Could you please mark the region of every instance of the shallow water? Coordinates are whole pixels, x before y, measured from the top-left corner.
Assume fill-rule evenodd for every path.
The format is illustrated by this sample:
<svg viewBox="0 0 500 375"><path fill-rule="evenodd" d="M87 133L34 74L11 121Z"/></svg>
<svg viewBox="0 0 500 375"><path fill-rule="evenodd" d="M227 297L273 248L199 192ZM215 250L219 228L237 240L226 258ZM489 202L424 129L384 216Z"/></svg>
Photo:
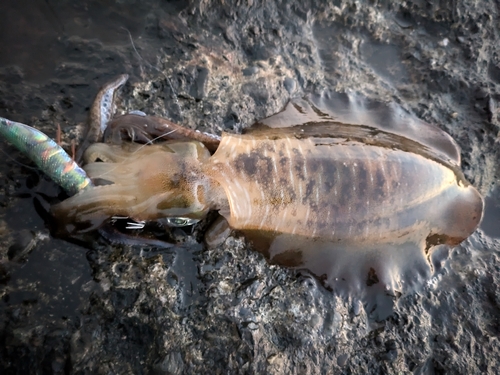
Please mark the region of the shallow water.
<svg viewBox="0 0 500 375"><path fill-rule="evenodd" d="M405 9L347 2L325 7L319 3L223 5L206 3L112 1L83 3L39 1L33 3L8 1L0 4L4 19L0 31L0 116L36 126L54 137L56 121L62 125L65 143L78 136L74 126L83 120L99 86L117 74L131 73L131 82L123 91L122 109L141 109L215 134L226 128L234 132L280 110L290 97L334 85L339 91L354 90L374 98L396 102L426 121L437 123L460 144L466 177L487 196L485 216L479 231L453 251L449 260L436 259L442 269L421 292L397 299L396 313L380 324L370 324L359 304L334 299L308 276L268 264L237 237L231 237L221 249L206 252L190 245L166 251L145 252L138 249L114 248L99 239L92 249L51 238L43 208L62 197L61 192L36 171L9 161L0 164L1 265L1 308L2 369L12 373L85 371L182 373L210 371L316 373L330 371L357 373L381 372L496 372L498 365L499 242L498 147L494 142L500 126L495 106L500 97L497 61L491 56L498 41L489 16L493 5L457 3L462 19L454 11L411 4ZM15 160L29 165L29 161L4 142L0 148ZM129 30L142 60L138 57L123 26ZM485 62L478 65L479 45Z"/></svg>
<svg viewBox="0 0 500 375"><path fill-rule="evenodd" d="M485 202L485 211L481 227L485 234L493 238L500 238L500 197L499 190L495 189L486 197Z"/></svg>

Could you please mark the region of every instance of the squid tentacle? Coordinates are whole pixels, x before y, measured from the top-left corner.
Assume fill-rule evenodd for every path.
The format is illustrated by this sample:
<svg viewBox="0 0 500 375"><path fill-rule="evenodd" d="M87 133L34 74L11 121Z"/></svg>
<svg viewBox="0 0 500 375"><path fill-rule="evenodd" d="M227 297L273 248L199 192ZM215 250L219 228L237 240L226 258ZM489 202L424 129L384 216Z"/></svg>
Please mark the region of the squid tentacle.
<svg viewBox="0 0 500 375"><path fill-rule="evenodd" d="M69 194L73 195L93 185L86 173L56 142L40 131L30 126L0 117L0 134L33 161L40 169Z"/></svg>
<svg viewBox="0 0 500 375"><path fill-rule="evenodd" d="M106 129L108 123L114 115L115 111L115 98L117 90L127 82L129 75L127 74L123 74L102 86L97 95L90 109L86 136L82 143L77 150L76 159L77 162L81 162L85 150L92 144L101 141L103 134Z"/></svg>

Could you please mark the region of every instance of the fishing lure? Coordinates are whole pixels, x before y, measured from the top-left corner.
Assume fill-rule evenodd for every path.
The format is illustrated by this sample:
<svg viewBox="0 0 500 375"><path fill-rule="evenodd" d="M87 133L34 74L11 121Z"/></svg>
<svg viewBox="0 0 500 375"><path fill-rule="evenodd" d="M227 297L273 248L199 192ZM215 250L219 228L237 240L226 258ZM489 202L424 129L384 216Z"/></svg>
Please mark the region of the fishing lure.
<svg viewBox="0 0 500 375"><path fill-rule="evenodd" d="M94 185L87 176L85 172L56 142L40 131L30 126L0 117L0 134L26 155L49 177L66 191L69 195L73 195Z"/></svg>
<svg viewBox="0 0 500 375"><path fill-rule="evenodd" d="M69 195L73 195L93 185L92 181L88 178L84 170L67 154L63 148L42 132L30 126L0 117L0 134L26 155L49 177L66 191ZM91 144L100 140L107 125L115 113L115 98L117 90L127 82L129 75L123 74L102 86L95 98L89 113L87 132L83 144L79 147L76 157L78 161L87 147Z"/></svg>

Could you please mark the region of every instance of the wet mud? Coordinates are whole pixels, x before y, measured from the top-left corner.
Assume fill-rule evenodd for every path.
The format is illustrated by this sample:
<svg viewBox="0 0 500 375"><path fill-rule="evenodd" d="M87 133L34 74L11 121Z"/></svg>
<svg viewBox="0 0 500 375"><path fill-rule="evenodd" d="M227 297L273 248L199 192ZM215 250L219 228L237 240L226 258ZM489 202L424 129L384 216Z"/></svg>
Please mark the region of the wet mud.
<svg viewBox="0 0 500 375"><path fill-rule="evenodd" d="M130 82L123 88L118 113L134 109L173 120L187 127L218 134L222 131L237 132L282 109L289 99L329 87L396 104L425 121L439 125L459 143L465 176L486 198L485 217L478 231L453 250L438 248L431 260L436 272L420 289L370 308L349 297L333 296L309 273L268 264L262 255L252 250L241 236L234 235L216 249L208 250L198 243L205 228L197 227L193 233L178 233L184 244L170 249L112 246L101 237L79 243L51 237L48 207L66 196L11 145L1 142L0 185L0 369L5 374L48 373L359 373L498 373L499 343L500 206L499 187L500 75L498 9L496 2L439 4L412 2L389 6L385 2L315 1L288 2L152 1L88 1L75 5L69 1L8 1L0 3L4 21L0 27L0 116L37 127L50 136L56 135L56 123L62 127L64 147L81 136L81 128L99 86L121 73L130 74Z"/></svg>

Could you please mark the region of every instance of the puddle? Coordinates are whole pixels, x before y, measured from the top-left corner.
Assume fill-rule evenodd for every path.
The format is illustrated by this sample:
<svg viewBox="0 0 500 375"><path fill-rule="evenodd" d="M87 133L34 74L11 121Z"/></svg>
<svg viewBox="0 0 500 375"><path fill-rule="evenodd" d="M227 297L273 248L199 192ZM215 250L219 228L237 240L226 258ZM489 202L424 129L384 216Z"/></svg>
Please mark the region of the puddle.
<svg viewBox="0 0 500 375"><path fill-rule="evenodd" d="M151 9L140 2L136 2L133 7L120 5L113 1L90 1L82 3L64 2L53 3L49 1L37 0L33 1L27 0L13 1L9 0L0 2L0 13L5 16L0 26L0 45L7 47L9 52L0 54L0 66L16 65L22 69L24 81L41 82L54 77L55 70L63 61L60 57L78 54L78 49L68 50L68 38L78 38L89 40L94 40L98 43L117 43L130 46L129 31L133 38L137 37L137 31L143 29L145 16Z"/></svg>
<svg viewBox="0 0 500 375"><path fill-rule="evenodd" d="M394 84L404 82L408 74L404 66L401 62L401 56L400 52L396 46L378 43L373 42L369 40L364 40L361 45L361 52L364 59L368 65L370 65L377 74L387 79Z"/></svg>
<svg viewBox="0 0 500 375"><path fill-rule="evenodd" d="M1 310L16 314L16 310L30 304L34 305L30 315L34 314L39 317L39 321L65 319L76 315L83 301L87 300L89 296L88 283L92 283L91 270L85 256L86 250L59 240L45 238L39 240L37 244L25 259L18 262L11 262L5 265L10 271L10 278L1 303Z"/></svg>
<svg viewBox="0 0 500 375"><path fill-rule="evenodd" d="M490 195L485 198L485 209L483 219L480 228L489 236L493 238L500 238L500 189L496 188Z"/></svg>

